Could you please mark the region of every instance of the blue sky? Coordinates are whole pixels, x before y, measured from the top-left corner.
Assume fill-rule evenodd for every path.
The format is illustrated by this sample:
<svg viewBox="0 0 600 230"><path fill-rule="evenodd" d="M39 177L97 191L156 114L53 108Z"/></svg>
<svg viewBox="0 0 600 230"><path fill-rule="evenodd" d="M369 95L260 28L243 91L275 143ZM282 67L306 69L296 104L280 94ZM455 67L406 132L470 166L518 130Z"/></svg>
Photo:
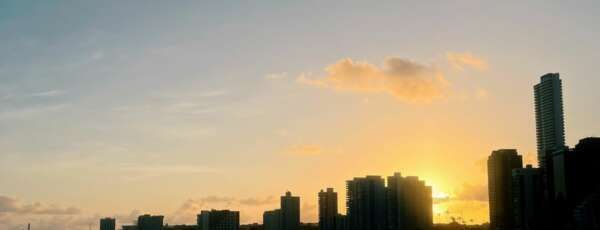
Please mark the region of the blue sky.
<svg viewBox="0 0 600 230"><path fill-rule="evenodd" d="M314 221L317 190L330 185L342 191L344 180L367 174L389 174L394 171L424 177L439 192L452 194L465 183L485 186L485 175L474 166L494 149L512 147L529 156L535 152L532 88L542 74L560 71L563 80L568 145L585 136L600 135L600 124L594 120L600 115L598 85L595 68L600 59L598 1L580 1L575 4L556 1L501 2L481 1L384 1L376 3L364 1L276 1L207 3L191 1L166 2L118 1L1 1L0 6L0 194L24 204L35 202L78 207L81 219L96 215L121 215L135 209L145 212L163 213L174 222L189 222L194 216L176 217L182 202L191 199L197 201L216 195L269 201L289 188L302 196L306 211L303 220ZM326 68L346 58L380 67L390 57L401 57L442 74L449 84L443 95L427 103L406 102L386 93L345 90L341 86L319 87L297 81L300 76L328 80ZM486 63L488 67L455 69L446 56L453 54L469 54ZM243 221L258 221L262 211L276 206L276 201L250 207L241 203L230 207L243 210ZM0 225L14 226L21 220L9 213L0 219ZM53 216L28 214L29 220L49 220ZM455 156L462 171L445 163Z"/></svg>

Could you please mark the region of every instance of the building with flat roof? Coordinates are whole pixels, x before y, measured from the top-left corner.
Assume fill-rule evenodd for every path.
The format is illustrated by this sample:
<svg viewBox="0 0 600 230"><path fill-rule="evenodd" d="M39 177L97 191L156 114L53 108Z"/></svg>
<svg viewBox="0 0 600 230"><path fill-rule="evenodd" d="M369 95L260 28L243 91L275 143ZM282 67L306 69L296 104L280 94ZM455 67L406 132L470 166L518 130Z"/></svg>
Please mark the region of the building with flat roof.
<svg viewBox="0 0 600 230"><path fill-rule="evenodd" d="M204 210L197 216L197 224L199 230L239 230L240 225L239 216L239 211L221 210L213 210L208 211Z"/></svg>
<svg viewBox="0 0 600 230"><path fill-rule="evenodd" d="M276 210L265 211L263 214L263 230L281 230L281 210L279 209L274 209Z"/></svg>
<svg viewBox="0 0 600 230"><path fill-rule="evenodd" d="M116 220L113 218L106 217L108 218L104 218L100 219L99 224L100 230L116 230Z"/></svg>
<svg viewBox="0 0 600 230"><path fill-rule="evenodd" d="M288 191L285 196L281 196L281 224L282 230L300 230L300 197L292 196L292 193Z"/></svg>
<svg viewBox="0 0 600 230"><path fill-rule="evenodd" d="M368 176L355 178L346 182L347 197L346 201L347 209L346 223L350 230L384 230L386 227L386 191L384 179L379 176Z"/></svg>
<svg viewBox="0 0 600 230"><path fill-rule="evenodd" d="M487 161L488 169L488 186L489 198L490 220L490 225L492 230L501 229L513 229L515 220L513 211L514 209L512 193L513 189L512 170L522 168L522 156L518 155L517 150L513 149L501 149L492 152Z"/></svg>
<svg viewBox="0 0 600 230"><path fill-rule="evenodd" d="M512 197L514 206L515 226L523 230L527 230L544 229L543 218L545 210L543 193L544 190L541 171L539 168L534 168L530 165L528 165L524 168L513 169L512 173L513 185L512 187L513 191Z"/></svg>
<svg viewBox="0 0 600 230"><path fill-rule="evenodd" d="M338 215L338 195L336 191L335 193L333 188L327 188L326 191L322 190L318 193L319 215L319 230L336 230L336 219Z"/></svg>

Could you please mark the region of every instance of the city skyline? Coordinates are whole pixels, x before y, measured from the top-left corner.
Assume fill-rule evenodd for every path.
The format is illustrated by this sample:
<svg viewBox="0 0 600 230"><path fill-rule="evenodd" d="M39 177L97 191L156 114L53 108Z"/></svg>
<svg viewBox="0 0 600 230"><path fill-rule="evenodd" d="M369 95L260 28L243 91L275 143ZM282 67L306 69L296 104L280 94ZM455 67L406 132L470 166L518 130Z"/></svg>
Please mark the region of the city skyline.
<svg viewBox="0 0 600 230"><path fill-rule="evenodd" d="M300 198L300 222L318 223L318 191L332 187L340 198L346 197L346 180L366 175L414 175L431 187L434 223L448 223L458 216L475 224L489 222L487 159L493 150L516 149L523 159L522 166L533 165L515 173L519 182L537 176L538 159L544 151L539 144L545 140L572 147L585 137L600 136L598 78L593 76L600 48L595 40L600 34L596 27L598 2L567 3L535 1L519 4L466 1L462 2L415 3L315 2L205 3L195 2L142 4L138 2L46 2L2 1L0 11L0 229L22 229L28 222L40 230L71 229L84 230L106 216L115 218L118 226L130 224L144 213L163 215L165 224L194 224L201 210L239 210L239 223L261 223L264 211L280 207L279 194L290 190ZM560 112L547 110L541 113L559 113L564 125L553 132L554 141L538 129L536 140L536 97L533 88L545 74L559 73L563 83ZM560 178L551 178L551 196L564 196L569 185ZM554 160L561 164L573 150L558 148ZM336 210L347 210L345 199L338 199ZM535 182L519 192L536 190ZM523 207L529 207L529 197L522 196Z"/></svg>

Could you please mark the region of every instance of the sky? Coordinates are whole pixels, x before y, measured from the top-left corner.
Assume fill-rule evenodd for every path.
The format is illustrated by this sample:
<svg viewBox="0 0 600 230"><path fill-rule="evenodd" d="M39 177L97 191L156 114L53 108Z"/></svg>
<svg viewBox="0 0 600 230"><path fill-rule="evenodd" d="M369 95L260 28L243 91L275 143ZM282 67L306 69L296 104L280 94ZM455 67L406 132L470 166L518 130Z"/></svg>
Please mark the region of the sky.
<svg viewBox="0 0 600 230"><path fill-rule="evenodd" d="M418 176L434 189L434 222L448 222L451 217L460 217L470 223L488 222L486 159L493 149L516 148L527 163L536 165L533 87L544 73L559 72L562 77L567 144L572 146L583 137L600 136L600 123L594 121L600 116L600 78L594 75L600 55L599 1L524 1L285 1L0 1L0 229L22 229L28 221L41 230L96 228L100 217L115 216L120 224L130 224L140 213L163 214L169 224L194 224L196 214L202 209L221 208L241 210L241 223L262 222L262 211L276 208L285 190L301 197L302 222L316 222L318 190L333 186L339 193L340 212L344 213L345 180L368 175L388 176L397 171L406 176Z"/></svg>

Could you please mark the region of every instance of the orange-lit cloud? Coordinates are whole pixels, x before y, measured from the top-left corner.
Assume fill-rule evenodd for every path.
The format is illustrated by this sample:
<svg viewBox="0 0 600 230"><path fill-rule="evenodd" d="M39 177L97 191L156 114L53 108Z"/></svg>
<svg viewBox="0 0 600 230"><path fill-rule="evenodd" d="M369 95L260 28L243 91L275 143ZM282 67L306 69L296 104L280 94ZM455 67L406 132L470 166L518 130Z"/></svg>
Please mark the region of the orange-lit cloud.
<svg viewBox="0 0 600 230"><path fill-rule="evenodd" d="M0 196L0 214L7 213L14 213L22 215L32 214L37 215L71 215L78 214L82 211L75 207L62 207L55 205L48 205L42 204L38 202L27 204L23 204L17 200L13 198L5 196Z"/></svg>
<svg viewBox="0 0 600 230"><path fill-rule="evenodd" d="M489 205L487 201L461 200L454 200L440 204L434 204L434 223L448 223L454 220L461 223L470 224L479 224L489 222L488 209L489 211Z"/></svg>
<svg viewBox="0 0 600 230"><path fill-rule="evenodd" d="M457 188L452 196L448 196L434 197L434 222L441 223L452 222L454 220L458 222L463 222L469 224L477 224L484 223L489 221L488 212L489 208L488 199L488 192L486 184L474 184L464 183L458 188Z"/></svg>
<svg viewBox="0 0 600 230"><path fill-rule="evenodd" d="M56 230L65 229L84 229L91 223L97 222L100 217L96 215L82 215L82 211L78 208L73 206L67 207L54 204L45 204L38 202L29 203L11 197L0 195L0 229L23 229L26 227L26 223L31 222L33 225L34 229Z"/></svg>
<svg viewBox="0 0 600 230"><path fill-rule="evenodd" d="M456 199L461 200L467 200L482 201L487 202L488 200L488 189L486 185L482 184L474 184L464 183L456 192Z"/></svg>
<svg viewBox="0 0 600 230"><path fill-rule="evenodd" d="M445 54L448 61L456 70L463 71L468 67L483 71L488 69L488 65L487 61L482 58L478 57L475 56L470 53L457 53L449 52Z"/></svg>
<svg viewBox="0 0 600 230"><path fill-rule="evenodd" d="M432 67L428 66L406 59L395 57L386 58L382 68L367 62L358 62L348 58L342 59L326 68L326 76L321 78L312 78L306 75L300 75L297 79L298 83L319 87L328 88L345 91L369 93L387 93L402 101L415 102L428 102L437 98L442 97L448 86L443 74Z"/></svg>
<svg viewBox="0 0 600 230"><path fill-rule="evenodd" d="M240 199L239 202L240 204L250 206L256 206L272 204L277 202L277 201L274 196L269 196L267 197L262 199L258 198L250 198Z"/></svg>

